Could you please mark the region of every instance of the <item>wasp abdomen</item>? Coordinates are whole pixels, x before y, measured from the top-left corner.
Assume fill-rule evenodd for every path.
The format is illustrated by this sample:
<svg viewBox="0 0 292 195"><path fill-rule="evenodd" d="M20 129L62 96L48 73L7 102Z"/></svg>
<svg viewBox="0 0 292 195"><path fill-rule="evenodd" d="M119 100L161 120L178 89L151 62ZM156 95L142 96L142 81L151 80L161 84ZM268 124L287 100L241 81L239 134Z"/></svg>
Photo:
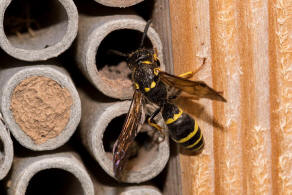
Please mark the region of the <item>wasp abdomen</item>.
<svg viewBox="0 0 292 195"><path fill-rule="evenodd" d="M176 106L172 104L166 104L163 109L162 114L166 124L167 124L171 138L176 142L179 143L189 150L198 152L199 151L204 147L204 139L201 131L196 121L191 117Z"/></svg>

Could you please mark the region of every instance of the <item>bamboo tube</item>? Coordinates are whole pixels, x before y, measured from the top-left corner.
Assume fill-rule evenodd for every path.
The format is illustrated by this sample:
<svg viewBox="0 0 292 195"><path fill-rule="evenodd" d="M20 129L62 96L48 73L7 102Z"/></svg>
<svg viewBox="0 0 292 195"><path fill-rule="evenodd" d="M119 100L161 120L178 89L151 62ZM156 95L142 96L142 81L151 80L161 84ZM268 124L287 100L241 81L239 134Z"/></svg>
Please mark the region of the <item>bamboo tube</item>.
<svg viewBox="0 0 292 195"><path fill-rule="evenodd" d="M80 89L79 92L82 103L82 118L80 124L80 132L83 144L107 174L114 178L112 154L112 148L121 130L130 105L130 101L116 102L110 102L99 98L98 94L95 96L90 95ZM127 175L123 180L123 182L132 183L139 183L147 181L158 175L164 168L169 158L169 147L167 138L161 143L152 145L150 140L154 138L147 136L147 127L142 126L140 132L137 136L141 135L141 142L137 141L137 147L135 147L133 151L135 157L127 163L125 174ZM163 125L163 120L158 121L160 125Z"/></svg>
<svg viewBox="0 0 292 195"><path fill-rule="evenodd" d="M75 153L69 152L62 152L64 153L59 153L36 156L32 157L28 157L16 158L14 161L14 165L11 176L8 179L8 194L11 195L38 194L44 194L44 192L54 194L67 194L78 195L82 194L87 195L94 195L94 189L92 181L85 168L81 161L77 158Z"/></svg>
<svg viewBox="0 0 292 195"><path fill-rule="evenodd" d="M55 149L66 143L75 131L81 117L81 108L79 96L71 79L67 72L62 68L57 66L44 64L33 66L22 66L0 70L0 91L1 109L5 123L16 139L21 145L32 150L50 150Z"/></svg>
<svg viewBox="0 0 292 195"><path fill-rule="evenodd" d="M122 8L132 6L139 3L143 1L144 0L126 0L128 1L120 0L94 0L97 2L103 5L113 7L118 7Z"/></svg>
<svg viewBox="0 0 292 195"><path fill-rule="evenodd" d="M122 52L129 53L137 49L138 49L142 35L146 22L137 16L131 15L121 15L98 17L90 17L81 15L80 18L79 32L77 41L76 54L76 60L79 67L90 82L105 95L120 99L127 99L132 97L133 92L132 83L128 77L130 71L126 65L125 58L121 58L120 56L114 55L109 56L107 52L111 49L116 49ZM150 27L147 35L148 39L148 47L153 47L157 49L159 58L163 60L162 49L162 45L158 35L153 28ZM166 68L161 60L161 64L162 70ZM112 62L114 58L118 62ZM103 44L106 40L107 42Z"/></svg>
<svg viewBox="0 0 292 195"><path fill-rule="evenodd" d="M2 0L0 6L0 45L4 51L15 58L26 61L31 61L46 60L55 57L59 55L69 48L77 34L78 24L78 12L72 0L48 0L39 2L30 0L22 1Z"/></svg>
<svg viewBox="0 0 292 195"><path fill-rule="evenodd" d="M8 130L4 124L3 123L1 118L0 125L0 150L1 148L0 155L0 180L2 180L8 173L11 167L14 155L13 146L13 144ZM2 119L2 116L1 117Z"/></svg>

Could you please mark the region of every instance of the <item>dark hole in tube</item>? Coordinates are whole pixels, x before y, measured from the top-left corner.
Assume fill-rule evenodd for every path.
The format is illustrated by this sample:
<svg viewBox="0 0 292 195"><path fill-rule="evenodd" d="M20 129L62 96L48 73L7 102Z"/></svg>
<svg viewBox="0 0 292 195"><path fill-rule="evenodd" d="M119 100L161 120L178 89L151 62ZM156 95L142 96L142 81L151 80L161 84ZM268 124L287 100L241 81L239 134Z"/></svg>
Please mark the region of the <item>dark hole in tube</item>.
<svg viewBox="0 0 292 195"><path fill-rule="evenodd" d="M4 29L5 33L9 40L15 47L27 49L40 49L48 47L60 41L63 37L66 31L67 27L67 21L68 17L64 8L59 1L55 0L12 0L5 12L4 23ZM48 27L55 29L53 30L48 30Z"/></svg>
<svg viewBox="0 0 292 195"><path fill-rule="evenodd" d="M7 195L6 189L5 188L5 184L3 180L1 181L0 182L0 194L3 195Z"/></svg>
<svg viewBox="0 0 292 195"><path fill-rule="evenodd" d="M4 145L3 141L0 139L0 167L2 163L3 164L5 156L5 152Z"/></svg>
<svg viewBox="0 0 292 195"><path fill-rule="evenodd" d="M150 164L157 155L157 144L152 142L153 138L147 131L143 131L144 127L144 124L135 139L135 140L128 150L129 158L127 169L132 170L136 170L140 168ZM123 125L124 122L126 118L126 114L120 116L113 119L108 125L104 133L103 140L103 144L105 152L112 154L114 144L118 138L118 137L121 132Z"/></svg>
<svg viewBox="0 0 292 195"><path fill-rule="evenodd" d="M112 50L116 50L125 54L128 54L138 49L140 44L143 33L139 31L135 30L127 29L117 30L109 33L101 43L98 49L96 56L96 61L97 69L105 74L105 76L111 79L124 79L129 77L130 71L127 66L125 57L114 54L109 51ZM152 44L149 38L147 36L144 42L144 48L153 48Z"/></svg>
<svg viewBox="0 0 292 195"><path fill-rule="evenodd" d="M80 195L84 194L81 184L77 178L71 173L62 169L58 169L54 168L52 169L47 169L39 172L35 175L32 177L26 190L26 195L76 195Z"/></svg>

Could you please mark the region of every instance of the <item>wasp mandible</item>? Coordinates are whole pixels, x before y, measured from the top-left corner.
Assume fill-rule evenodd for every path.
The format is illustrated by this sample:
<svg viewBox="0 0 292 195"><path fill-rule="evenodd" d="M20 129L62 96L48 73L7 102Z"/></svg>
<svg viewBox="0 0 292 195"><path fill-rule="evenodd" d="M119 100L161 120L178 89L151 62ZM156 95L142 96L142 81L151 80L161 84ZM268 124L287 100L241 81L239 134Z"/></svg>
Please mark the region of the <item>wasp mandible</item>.
<svg viewBox="0 0 292 195"><path fill-rule="evenodd" d="M180 108L170 101L180 96L181 92L186 92L191 98L195 99L206 98L226 102L224 98L221 94L210 87L205 83L201 81L193 81L189 80L196 72L190 72L177 76L172 75L160 70L160 63L155 49L147 49L143 47L144 40L151 22L151 20L147 22L144 30L139 49L129 54L124 54L118 51L112 51L116 54L127 58L128 66L132 72L131 74L133 85L135 89L131 105L121 132L113 148L113 167L115 176L117 179L121 179L123 169L128 157L127 153L130 145L132 144L138 132L140 123L141 123L143 99L145 98L150 102L158 106L158 108L149 116L147 123L161 132L162 127L155 123L154 119L160 111L168 128L170 137L176 142L182 145L187 149L193 151L200 151L204 146L204 139L201 131L196 121L191 116L187 114ZM175 89L174 92L170 93L170 89Z"/></svg>

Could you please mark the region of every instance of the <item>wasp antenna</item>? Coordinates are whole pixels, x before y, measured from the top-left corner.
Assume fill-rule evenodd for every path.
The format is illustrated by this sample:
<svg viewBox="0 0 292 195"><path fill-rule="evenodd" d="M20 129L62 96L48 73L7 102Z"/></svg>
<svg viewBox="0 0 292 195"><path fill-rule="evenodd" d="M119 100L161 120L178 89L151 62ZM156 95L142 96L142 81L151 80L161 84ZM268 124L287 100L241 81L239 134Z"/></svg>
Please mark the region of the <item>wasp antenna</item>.
<svg viewBox="0 0 292 195"><path fill-rule="evenodd" d="M130 54L126 54L117 50L116 50L111 49L107 51L108 54L112 54L120 56L125 57L127 58L129 55Z"/></svg>
<svg viewBox="0 0 292 195"><path fill-rule="evenodd" d="M144 43L145 38L147 34L147 32L149 28L152 21L152 19L149 19L147 22L146 26L145 27L143 35L141 41L139 48L143 48L142 47Z"/></svg>

